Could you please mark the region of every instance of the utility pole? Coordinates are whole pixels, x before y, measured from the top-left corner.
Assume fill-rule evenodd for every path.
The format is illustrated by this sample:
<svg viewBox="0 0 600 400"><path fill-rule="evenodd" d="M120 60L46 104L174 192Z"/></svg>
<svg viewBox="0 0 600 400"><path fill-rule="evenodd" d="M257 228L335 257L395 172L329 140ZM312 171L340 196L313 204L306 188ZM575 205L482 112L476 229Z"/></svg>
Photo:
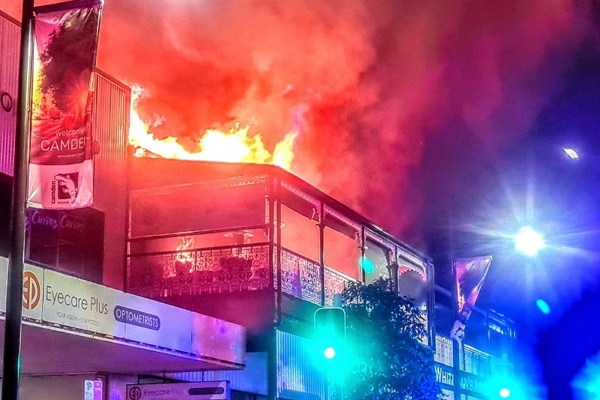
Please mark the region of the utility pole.
<svg viewBox="0 0 600 400"><path fill-rule="evenodd" d="M8 270L5 329L3 363L2 388L2 400L19 400L19 386L21 367L21 344L23 279L25 236L26 205L29 151L30 115L31 91L33 9L34 5L34 0L23 0L22 11L19 80L17 107L17 118L12 198L11 202L10 247Z"/></svg>

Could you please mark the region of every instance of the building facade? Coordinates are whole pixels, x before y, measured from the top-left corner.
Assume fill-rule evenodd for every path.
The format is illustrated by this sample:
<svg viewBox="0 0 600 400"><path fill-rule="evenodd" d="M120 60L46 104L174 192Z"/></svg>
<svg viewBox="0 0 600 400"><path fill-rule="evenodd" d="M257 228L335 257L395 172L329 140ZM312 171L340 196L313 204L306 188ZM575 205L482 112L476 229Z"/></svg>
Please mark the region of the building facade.
<svg viewBox="0 0 600 400"><path fill-rule="evenodd" d="M470 398L490 398L485 386L497 365L507 364L501 355L493 355L475 342L459 347L440 332L444 318L435 299L432 264L426 256L386 232L356 212L292 174L274 166L196 162L130 157L127 146L130 89L102 71L96 71L93 116L93 139L95 143L95 200L93 208L68 211L28 210L28 236L25 275L22 382L21 399L29 400L44 394L50 399L80 399L88 394L86 387L102 386L99 399L128 399L127 385L166 382L229 381L233 399L326 399L329 392L322 372L314 365L311 344L313 314L317 308L331 305L348 280L369 283L380 277L391 278L399 293L420 299L428 330L426 345L434 347L437 379L451 398L459 391ZM0 297L5 296L8 247L8 232L16 118L19 27L15 21L0 12L0 252ZM509 329L497 328L501 338L514 338ZM0 307L0 320L6 316L5 307Z"/></svg>

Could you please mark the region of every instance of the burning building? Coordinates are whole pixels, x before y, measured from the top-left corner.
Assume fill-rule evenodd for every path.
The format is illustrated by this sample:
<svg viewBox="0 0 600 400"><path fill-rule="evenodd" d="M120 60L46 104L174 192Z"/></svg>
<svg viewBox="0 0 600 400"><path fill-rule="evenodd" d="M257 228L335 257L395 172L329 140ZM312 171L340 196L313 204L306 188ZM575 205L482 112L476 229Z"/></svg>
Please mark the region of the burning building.
<svg viewBox="0 0 600 400"><path fill-rule="evenodd" d="M204 162L128 157L127 141L158 154L147 142L148 136L132 136L130 127L144 123L129 113L130 89L102 71L96 71L94 118L95 162L95 207L69 211L29 210L28 281L39 295L24 298L25 314L23 371L27 375L40 375L40 384L25 385L24 399L35 397L46 382L69 388L84 378L110 386L110 400L124 397L124 383L143 382L139 374L162 374L162 380L230 380L233 389L258 398L324 398L325 384L322 372L316 369L304 348L309 342L313 312L319 307L331 305L348 280L368 283L380 277L390 277L399 291L420 301L428 321L428 344L437 348L437 362L451 364L452 342L434 334L432 266L429 259L354 210L295 175L274 165L213 162L212 156L197 157ZM0 23L2 38L0 80L0 129L0 170L5 189L9 188L14 140L18 25L3 14ZM86 295L94 294L94 314L71 312L42 305L50 287L63 289L80 306ZM255 138L250 144L262 158L252 160L286 166L291 162L288 151L297 133L292 130L278 149L268 156ZM3 229L7 233L8 189L3 191ZM226 137L248 141L243 129L231 133ZM58 397L70 400L79 394L65 389ZM90 349L89 359L77 356L83 348ZM226 153L233 153L234 144L225 142ZM178 157L181 146L174 151L170 156ZM64 318L87 322L74 324Z"/></svg>
<svg viewBox="0 0 600 400"><path fill-rule="evenodd" d="M418 297L427 316L432 308L432 267L427 257L387 233L361 215L292 174L274 165L184 161L152 158L136 158L131 161L129 188L129 217L126 290L131 293L240 324L248 329L250 348L267 354L270 370L281 371L269 391L282 398L301 392L322 397L324 388L322 375L300 351L311 335L313 314L318 307L333 305L334 295L342 292L346 281L356 281L369 283L380 277L391 277L404 290L413 290L412 297ZM419 277L408 286L401 283L410 276ZM428 344L433 340L432 324L429 324ZM267 382L267 370L257 370Z"/></svg>

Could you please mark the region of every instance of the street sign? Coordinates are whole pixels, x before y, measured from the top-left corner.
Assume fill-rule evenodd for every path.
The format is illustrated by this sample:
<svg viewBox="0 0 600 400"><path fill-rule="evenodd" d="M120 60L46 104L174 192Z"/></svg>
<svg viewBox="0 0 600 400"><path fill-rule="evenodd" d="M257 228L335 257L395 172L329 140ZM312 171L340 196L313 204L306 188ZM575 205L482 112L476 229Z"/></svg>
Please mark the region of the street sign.
<svg viewBox="0 0 600 400"><path fill-rule="evenodd" d="M188 382L176 383L127 385L127 400L224 400L230 400L230 388L229 381L212 381L210 382Z"/></svg>
<svg viewBox="0 0 600 400"><path fill-rule="evenodd" d="M99 380L84 380L84 400L102 400L104 396L103 395L103 382Z"/></svg>

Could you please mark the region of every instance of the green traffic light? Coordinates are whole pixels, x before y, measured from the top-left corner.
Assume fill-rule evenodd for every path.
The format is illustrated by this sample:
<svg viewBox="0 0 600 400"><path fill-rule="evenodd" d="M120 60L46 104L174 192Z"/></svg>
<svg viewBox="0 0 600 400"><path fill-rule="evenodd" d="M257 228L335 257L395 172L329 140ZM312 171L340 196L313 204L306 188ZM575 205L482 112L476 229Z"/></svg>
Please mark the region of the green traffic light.
<svg viewBox="0 0 600 400"><path fill-rule="evenodd" d="M335 349L332 347L327 347L324 351L323 353L326 359L332 359L335 357L336 353Z"/></svg>
<svg viewBox="0 0 600 400"><path fill-rule="evenodd" d="M316 310L314 316L314 337L315 353L317 360L321 364L323 368L332 368L338 364L343 362L345 358L345 321L345 312L342 308L334 307L326 307Z"/></svg>

